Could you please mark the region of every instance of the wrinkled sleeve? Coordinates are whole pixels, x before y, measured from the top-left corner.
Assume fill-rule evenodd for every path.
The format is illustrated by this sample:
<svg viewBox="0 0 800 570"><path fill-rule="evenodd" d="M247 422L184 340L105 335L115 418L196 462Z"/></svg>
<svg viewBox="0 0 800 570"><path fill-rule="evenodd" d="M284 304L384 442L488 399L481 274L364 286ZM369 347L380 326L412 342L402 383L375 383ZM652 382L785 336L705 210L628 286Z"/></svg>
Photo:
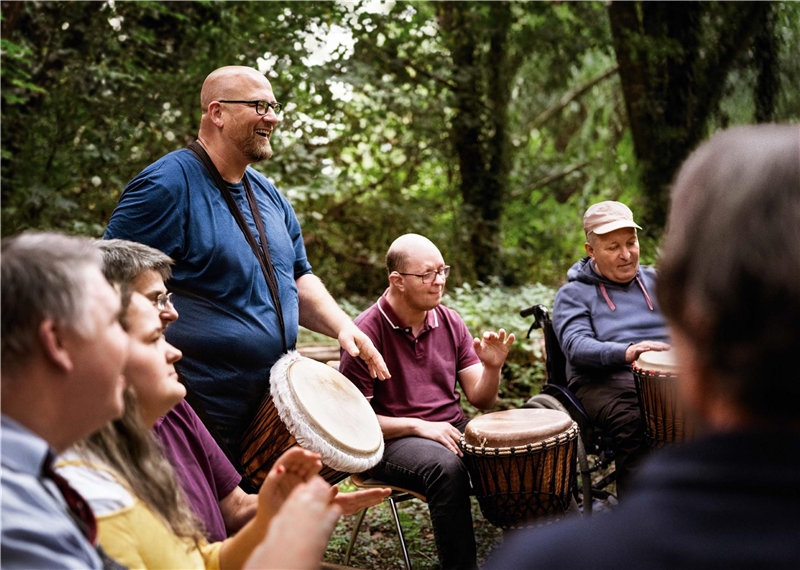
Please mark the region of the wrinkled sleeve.
<svg viewBox="0 0 800 570"><path fill-rule="evenodd" d="M457 352L457 370L459 373L464 370L480 363L480 359L477 354L474 347L472 334L459 316L455 320L457 333L456 337L458 341Z"/></svg>
<svg viewBox="0 0 800 570"><path fill-rule="evenodd" d="M180 176L168 183L153 172L146 170L129 183L122 195L119 203L112 215L104 235L105 239L123 239L143 243L159 250L174 259L179 259L184 249L184 228L186 208L185 200L187 184Z"/></svg>
<svg viewBox="0 0 800 570"><path fill-rule="evenodd" d="M131 524L131 519L134 514L129 508L128 510L98 519L98 534L99 540L106 553L117 562L131 569L147 568L141 549L142 545L136 530L136 526ZM151 543L150 548L155 548Z"/></svg>
<svg viewBox="0 0 800 570"><path fill-rule="evenodd" d="M294 278L296 280L303 275L312 273L312 268L308 260L300 224L295 212L291 205L286 198L281 195L283 205L285 213L285 219L287 231L292 241L295 256L294 267Z"/></svg>
<svg viewBox="0 0 800 570"><path fill-rule="evenodd" d="M204 561L206 570L220 570L220 553L223 542L216 542L214 543L201 543L199 546L200 553Z"/></svg>
<svg viewBox="0 0 800 570"><path fill-rule="evenodd" d="M194 433L207 456L212 470L212 474L214 478L214 484L217 494L220 499L224 498L230 494L239 484L242 478L208 430L196 414L192 412L192 422Z"/></svg>
<svg viewBox="0 0 800 570"><path fill-rule="evenodd" d="M553 326L562 350L571 365L586 368L599 368L611 365L626 364L625 357L625 352L629 344L616 342L602 342L598 340L592 324L591 307L572 290L580 284L569 284L560 289L556 296L553 313Z"/></svg>

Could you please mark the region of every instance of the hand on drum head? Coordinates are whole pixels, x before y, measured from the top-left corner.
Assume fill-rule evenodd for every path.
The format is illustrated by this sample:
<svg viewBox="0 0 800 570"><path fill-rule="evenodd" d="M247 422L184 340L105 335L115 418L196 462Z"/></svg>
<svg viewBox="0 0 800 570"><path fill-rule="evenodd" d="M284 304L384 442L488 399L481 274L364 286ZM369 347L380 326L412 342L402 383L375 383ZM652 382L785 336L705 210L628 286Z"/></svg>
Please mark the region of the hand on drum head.
<svg viewBox="0 0 800 570"><path fill-rule="evenodd" d="M671 348L670 344L658 341L643 341L638 343L630 345L626 350L625 356L626 362L631 363L638 359L642 353L650 351L665 351Z"/></svg>
<svg viewBox="0 0 800 570"><path fill-rule="evenodd" d="M341 348L354 357L360 357L367 365L371 377L381 380L392 378L382 356L375 347L370 338L365 334L353 323L350 322L342 327L339 333L338 338Z"/></svg>
<svg viewBox="0 0 800 570"><path fill-rule="evenodd" d="M415 431L417 436L436 441L461 458L463 454L459 446L461 432L456 428L447 422L433 422L422 420L417 420L417 425Z"/></svg>
<svg viewBox="0 0 800 570"><path fill-rule="evenodd" d="M341 508L342 514L347 515L355 514L368 507L378 504L391 494L391 489L387 488L380 488L357 491L345 493L339 493L338 487L333 486L337 493L333 501L336 504Z"/></svg>
<svg viewBox="0 0 800 570"><path fill-rule="evenodd" d="M293 446L280 456L270 470L261 487L258 494L258 511L257 516L261 519L262 524L266 524L275 516L290 494L298 485L307 481L319 472L322 466L319 454L305 450L297 446Z"/></svg>
<svg viewBox="0 0 800 570"><path fill-rule="evenodd" d="M319 569L331 535L342 512L340 507L333 501L334 489L323 479L314 475L308 482L299 484L286 499L282 507L269 526L266 539L257 546L245 564L244 568L259 568L282 569L286 568L309 569Z"/></svg>
<svg viewBox="0 0 800 570"><path fill-rule="evenodd" d="M515 339L515 335L512 333L507 336L504 329L501 329L497 332L487 331L483 333L483 338L474 338L473 342L476 353L485 367L494 368L499 368L503 365L508 354L509 350Z"/></svg>

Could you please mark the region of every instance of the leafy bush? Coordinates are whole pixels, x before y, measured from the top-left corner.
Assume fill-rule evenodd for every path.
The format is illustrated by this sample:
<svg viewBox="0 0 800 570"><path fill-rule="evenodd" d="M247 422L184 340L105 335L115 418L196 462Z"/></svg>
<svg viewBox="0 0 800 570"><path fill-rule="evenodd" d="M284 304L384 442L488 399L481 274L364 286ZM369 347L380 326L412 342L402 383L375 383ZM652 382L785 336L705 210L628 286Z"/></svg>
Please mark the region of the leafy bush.
<svg viewBox="0 0 800 570"><path fill-rule="evenodd" d="M556 289L537 283L516 287L503 287L497 279L488 283L468 284L455 288L444 296L443 304L459 312L473 336L478 337L485 331L503 329L515 335L516 339L507 359L500 388L501 403L497 407L518 407L522 402L538 391L538 386L544 381L545 371L542 332L538 330L531 331L530 339L525 338L533 318L521 318L520 311L535 304L542 304L549 308L553 305ZM473 411L466 401L461 399L468 413Z"/></svg>

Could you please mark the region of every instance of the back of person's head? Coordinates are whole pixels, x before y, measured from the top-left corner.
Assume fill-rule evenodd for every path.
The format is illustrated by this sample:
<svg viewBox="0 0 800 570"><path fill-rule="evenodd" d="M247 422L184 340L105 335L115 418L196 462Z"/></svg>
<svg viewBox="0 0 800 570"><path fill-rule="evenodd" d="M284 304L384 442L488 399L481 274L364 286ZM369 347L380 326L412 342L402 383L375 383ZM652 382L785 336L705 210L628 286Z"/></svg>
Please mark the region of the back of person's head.
<svg viewBox="0 0 800 570"><path fill-rule="evenodd" d="M3 239L1 244L2 288L0 295L2 322L0 341L2 348L2 369L7 372L23 365L34 355L37 344L39 325L50 318L57 324L68 326L79 332L90 334L91 321L87 313L86 270L92 267L102 269L102 255L89 238L70 237L54 233L26 232L13 237Z"/></svg>
<svg viewBox="0 0 800 570"><path fill-rule="evenodd" d="M800 420L800 389L794 359L800 357L800 126L761 125L736 128L717 134L688 157L675 180L665 242L660 264L658 296L665 316L696 346L706 368L714 372L715 388L758 419L769 422Z"/></svg>
<svg viewBox="0 0 800 570"><path fill-rule="evenodd" d="M118 239L97 240L96 245L103 253L103 272L110 283L130 284L145 272L157 271L165 282L171 277L173 260L167 255L156 249L141 243Z"/></svg>

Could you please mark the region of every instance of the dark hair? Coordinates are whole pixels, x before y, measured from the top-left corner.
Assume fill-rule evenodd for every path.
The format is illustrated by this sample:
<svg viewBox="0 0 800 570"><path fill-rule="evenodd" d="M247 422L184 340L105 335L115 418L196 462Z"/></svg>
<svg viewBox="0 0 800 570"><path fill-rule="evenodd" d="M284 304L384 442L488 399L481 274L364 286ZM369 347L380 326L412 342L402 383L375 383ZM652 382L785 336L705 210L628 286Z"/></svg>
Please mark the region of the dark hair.
<svg viewBox="0 0 800 570"><path fill-rule="evenodd" d="M386 256L386 264L387 270L390 274L394 271L400 271L404 269L409 256L406 251L397 249L395 250L390 249Z"/></svg>
<svg viewBox="0 0 800 570"><path fill-rule="evenodd" d="M759 125L734 129L718 134L694 152L684 164L674 182L666 239L659 265L658 298L668 320L696 344L719 383L717 389L727 392L736 403L763 420L776 422L800 419L800 384L794 359L800 356L800 126Z"/></svg>
<svg viewBox="0 0 800 570"><path fill-rule="evenodd" d="M107 279L112 283L129 284L146 271L157 271L165 282L171 277L171 268L173 261L169 256L154 248L140 243L118 239L97 240L96 245L103 253L103 271Z"/></svg>
<svg viewBox="0 0 800 570"><path fill-rule="evenodd" d="M31 357L36 344L38 326L46 319L52 319L57 323L69 326L80 332L89 333L86 305L87 270L93 267L100 270L102 266L101 254L90 239L43 232L27 232L2 240L0 263L2 275L0 297L2 316L2 328L0 335L2 366L4 370L12 370Z"/></svg>

